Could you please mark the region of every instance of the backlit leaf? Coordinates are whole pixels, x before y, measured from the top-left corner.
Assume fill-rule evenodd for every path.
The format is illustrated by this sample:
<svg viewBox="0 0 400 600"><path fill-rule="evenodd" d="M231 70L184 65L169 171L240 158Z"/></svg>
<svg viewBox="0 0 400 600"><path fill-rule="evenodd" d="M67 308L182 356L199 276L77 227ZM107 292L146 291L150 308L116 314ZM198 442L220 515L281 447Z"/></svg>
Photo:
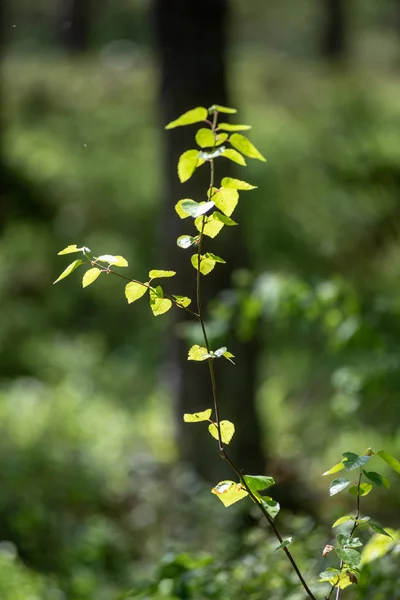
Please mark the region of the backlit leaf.
<svg viewBox="0 0 400 600"><path fill-rule="evenodd" d="M242 166L246 166L246 163L244 157L238 152L232 148L227 148L229 149L224 149L222 155L226 158Z"/></svg>
<svg viewBox="0 0 400 600"><path fill-rule="evenodd" d="M347 587L352 584L352 574L344 570L340 572L335 569L328 569L320 574L320 582L329 582L332 586L337 587L341 589L345 589Z"/></svg>
<svg viewBox="0 0 400 600"><path fill-rule="evenodd" d="M216 262L224 264L226 264L226 261L217 255L213 254L215 253L207 252L204 256L213 260Z"/></svg>
<svg viewBox="0 0 400 600"><path fill-rule="evenodd" d="M195 226L199 232L203 231L203 234L209 237L214 238L216 237L223 227L224 225L222 222L214 218L214 212L212 215L204 217L202 216L196 218L194 222ZM204 220L204 228L203 225L203 218Z"/></svg>
<svg viewBox="0 0 400 600"><path fill-rule="evenodd" d="M183 203L188 201L191 199L183 199L179 201L178 202L175 206L175 210L179 217L182 219L188 218L191 215L183 209L182 206ZM192 199L191 202L194 202Z"/></svg>
<svg viewBox="0 0 400 600"><path fill-rule="evenodd" d="M340 492L346 488L350 483L350 481L346 479L342 478L338 478L338 479L333 480L330 486L329 490L330 496L332 496Z"/></svg>
<svg viewBox="0 0 400 600"><path fill-rule="evenodd" d="M380 474L376 472L368 472L364 470L363 469L363 474L374 484L379 487L385 487L390 490L390 483L388 479Z"/></svg>
<svg viewBox="0 0 400 600"><path fill-rule="evenodd" d="M282 549L287 547L291 543L293 538L291 537L290 537L286 539L273 551L275 552Z"/></svg>
<svg viewBox="0 0 400 600"><path fill-rule="evenodd" d="M185 212L191 216L191 217L196 218L199 216L204 214L214 207L214 203L213 201L198 203L192 200L186 199L187 200L182 200L180 206L181 210Z"/></svg>
<svg viewBox="0 0 400 600"><path fill-rule="evenodd" d="M248 492L243 488L241 484L232 481L224 480L219 483L211 490L221 501L225 507L227 507L237 502L247 496Z"/></svg>
<svg viewBox="0 0 400 600"><path fill-rule="evenodd" d="M273 520L279 512L280 510L280 504L275 500L270 497L264 497L261 501L261 503L264 508L268 513Z"/></svg>
<svg viewBox="0 0 400 600"><path fill-rule="evenodd" d="M175 300L178 306L184 307L188 307L191 303L191 299L190 298L185 296L173 295L173 297Z"/></svg>
<svg viewBox="0 0 400 600"><path fill-rule="evenodd" d="M203 121L208 118L208 112L206 108L202 107L197 107L184 113L176 119L172 121L166 125L165 129L171 129L180 126L184 126L192 124Z"/></svg>
<svg viewBox="0 0 400 600"><path fill-rule="evenodd" d="M189 414L190 413L185 413L183 418L185 422L192 422L190 423L196 422L209 421L212 413L212 409L207 409L205 410L200 412Z"/></svg>
<svg viewBox="0 0 400 600"><path fill-rule="evenodd" d="M352 516L347 515L342 517L341 517L334 522L332 526L332 528L333 528L342 524L348 521L353 520L354 522L354 517Z"/></svg>
<svg viewBox="0 0 400 600"><path fill-rule="evenodd" d="M196 344L191 347L188 353L188 360L201 361L206 360L209 356L206 348L200 346Z"/></svg>
<svg viewBox="0 0 400 600"><path fill-rule="evenodd" d="M355 497L359 494L362 498L362 496L366 496L372 489L372 485L368 483L361 483L359 487L359 489L357 485L352 486L348 491L351 495Z"/></svg>
<svg viewBox="0 0 400 600"><path fill-rule="evenodd" d="M385 536L392 537L390 533L381 527L377 522L369 520L367 524L370 527L375 531L380 534Z"/></svg>
<svg viewBox="0 0 400 600"><path fill-rule="evenodd" d="M242 124L241 124L240 124L218 123L218 129L230 132L243 131L251 129L251 126Z"/></svg>
<svg viewBox="0 0 400 600"><path fill-rule="evenodd" d="M214 104L207 110L211 113L215 112L216 111L221 112L219 113L233 114L237 113L237 109Z"/></svg>
<svg viewBox="0 0 400 600"><path fill-rule="evenodd" d="M176 275L176 272L171 270L150 270L149 275L150 279L161 278L168 278L173 276Z"/></svg>
<svg viewBox="0 0 400 600"><path fill-rule="evenodd" d="M357 567L360 563L361 559L361 554L357 550L350 548L344 548L340 546L335 549L337 555L342 561L348 565Z"/></svg>
<svg viewBox="0 0 400 600"><path fill-rule="evenodd" d="M243 135L239 133L234 133L229 137L229 141L234 148L249 157L255 159L266 162L265 158L250 141Z"/></svg>
<svg viewBox="0 0 400 600"><path fill-rule="evenodd" d="M82 250L82 248L77 247L77 245L75 243L74 245L70 245L65 248L59 252L58 251L58 255L64 255L66 254L78 252Z"/></svg>
<svg viewBox="0 0 400 600"><path fill-rule="evenodd" d="M220 421L220 425L221 439L224 444L229 444L233 436L235 431L235 427L233 423L227 420ZM218 433L218 429L215 423L209 424L209 432L215 439L219 439Z"/></svg>
<svg viewBox="0 0 400 600"><path fill-rule="evenodd" d="M198 145L202 148L209 147L213 147L215 143L215 138L214 134L212 130L208 128L202 128L197 131L195 138Z"/></svg>
<svg viewBox="0 0 400 600"><path fill-rule="evenodd" d="M101 273L101 270L98 268L94 268L87 270L83 277L82 282L82 286L85 287L89 286L90 284L94 282Z"/></svg>
<svg viewBox="0 0 400 600"><path fill-rule="evenodd" d="M237 225L237 222L236 222L229 217L217 211L216 211L211 215L214 220L221 221L224 225L233 226Z"/></svg>
<svg viewBox="0 0 400 600"><path fill-rule="evenodd" d="M183 153L179 158L178 163L178 177L182 183L190 179L196 169L197 168L206 162L200 158L198 150L188 150Z"/></svg>
<svg viewBox="0 0 400 600"><path fill-rule="evenodd" d="M186 249L197 243L199 238L186 235L183 235L177 238L177 245L182 248Z"/></svg>
<svg viewBox="0 0 400 600"><path fill-rule="evenodd" d="M222 186L212 197L214 203L225 215L230 216L233 212L238 202L239 195L236 189L223 188Z"/></svg>
<svg viewBox="0 0 400 600"><path fill-rule="evenodd" d="M258 476L244 475L244 479L249 488L254 495L261 498L259 492L269 488L270 487L275 484L274 478L269 476Z"/></svg>
<svg viewBox="0 0 400 600"><path fill-rule="evenodd" d="M229 137L228 133L218 133L216 137L216 140L215 145L218 146L224 143L228 138Z"/></svg>
<svg viewBox="0 0 400 600"><path fill-rule="evenodd" d="M200 259L200 274L207 275L214 269L216 262L215 260L208 258L201 254ZM191 262L193 266L196 270L199 270L199 257L197 253L191 257Z"/></svg>
<svg viewBox="0 0 400 600"><path fill-rule="evenodd" d="M129 266L127 261L124 257L117 255L110 255L106 254L108 255L102 255L96 258L97 261L107 263L114 266L125 267Z"/></svg>
<svg viewBox="0 0 400 600"><path fill-rule="evenodd" d="M400 532L391 529L388 530L393 539L387 536L385 536L374 534L365 546L362 553L361 564L362 565L369 563L385 555L393 549L396 543L396 541L400 540Z"/></svg>
<svg viewBox="0 0 400 600"><path fill-rule="evenodd" d="M358 537L354 538L344 534L340 533L336 536L337 542L341 545L339 546L354 548L360 547L363 545L361 541Z"/></svg>
<svg viewBox="0 0 400 600"><path fill-rule="evenodd" d="M68 276L82 264L84 262L80 259L78 259L74 261L69 265L66 268L60 275L53 283L54 284L67 277Z"/></svg>
<svg viewBox="0 0 400 600"><path fill-rule="evenodd" d="M335 464L331 469L330 469L322 474L322 476L327 476L325 475L333 474L345 468L342 462Z"/></svg>
<svg viewBox="0 0 400 600"><path fill-rule="evenodd" d="M236 356L231 353L232 352L226 351L223 355L227 360L233 364L235 364L233 360L231 359L235 357Z"/></svg>
<svg viewBox="0 0 400 600"><path fill-rule="evenodd" d="M150 289L150 307L154 315L157 316L164 314L172 307L172 302L169 298L160 297L160 286L157 287L156 291Z"/></svg>
<svg viewBox="0 0 400 600"><path fill-rule="evenodd" d="M256 189L257 186L254 186L242 180L237 179L229 177L224 177L221 182L221 186L225 188L227 188L239 190L249 190Z"/></svg>
<svg viewBox="0 0 400 600"><path fill-rule="evenodd" d="M392 456L388 453L384 451L381 451L377 452L378 457L379 456L395 471L400 474L400 462L396 458Z"/></svg>
<svg viewBox="0 0 400 600"><path fill-rule="evenodd" d="M125 296L129 304L137 300L146 294L148 287L144 285L137 282L129 282L125 287Z"/></svg>

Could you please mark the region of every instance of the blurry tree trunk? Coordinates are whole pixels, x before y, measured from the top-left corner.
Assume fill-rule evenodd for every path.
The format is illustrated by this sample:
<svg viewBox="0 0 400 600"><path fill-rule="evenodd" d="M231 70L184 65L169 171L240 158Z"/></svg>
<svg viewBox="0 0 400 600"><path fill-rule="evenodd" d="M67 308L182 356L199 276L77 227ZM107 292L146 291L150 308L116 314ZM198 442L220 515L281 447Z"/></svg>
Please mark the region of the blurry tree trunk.
<svg viewBox="0 0 400 600"><path fill-rule="evenodd" d="M204 0L200 3L183 0L154 0L154 14L156 42L161 71L161 86L159 98L162 122L166 124L190 108L201 105L207 107L214 103L228 105L225 68L227 0ZM182 414L212 407L212 395L207 363L187 362L187 353L190 342L175 333L187 320L185 311L175 311L168 356L167 375L176 403L177 432L181 458L189 464L203 477L215 483L221 477L232 476L229 468L219 456L215 440L210 437L205 425L194 426L183 423ZM217 381L223 418L236 422L237 431L229 450L238 465L253 473L264 472L265 462L263 455L260 431L255 406L257 343L255 339L239 344L230 330L222 339L237 358L235 367L223 359L216 362ZM199 201L204 200L210 177L208 163L199 169L191 179L183 185L179 182L176 172L178 158L183 151L195 147L194 136L197 127L191 126L164 132L164 149L165 184L164 191L165 213L162 223L163 231L160 235L163 245L162 255L164 268L174 268L179 274L174 280L175 293L190 295L195 304L195 272L190 263L191 250L185 251L176 247L176 238L183 233L193 233L193 223L178 219L173 207L180 198L189 197ZM228 262L209 277L202 279L204 305L220 291L230 289L232 271L246 264L246 253L240 227L234 230L226 228L217 239L205 243L207 249L221 254ZM231 167L226 159L219 159L216 163L216 182L229 173ZM204 343L200 336L196 341Z"/></svg>
<svg viewBox="0 0 400 600"><path fill-rule="evenodd" d="M323 0L324 20L322 29L321 50L322 56L328 60L334 62L338 62L346 58L348 48L347 31L347 24L345 6L345 0Z"/></svg>
<svg viewBox="0 0 400 600"><path fill-rule="evenodd" d="M57 25L58 29L58 36L61 46L68 52L72 54L77 54L85 52L88 49L90 21L91 16L92 0L60 0L60 8Z"/></svg>

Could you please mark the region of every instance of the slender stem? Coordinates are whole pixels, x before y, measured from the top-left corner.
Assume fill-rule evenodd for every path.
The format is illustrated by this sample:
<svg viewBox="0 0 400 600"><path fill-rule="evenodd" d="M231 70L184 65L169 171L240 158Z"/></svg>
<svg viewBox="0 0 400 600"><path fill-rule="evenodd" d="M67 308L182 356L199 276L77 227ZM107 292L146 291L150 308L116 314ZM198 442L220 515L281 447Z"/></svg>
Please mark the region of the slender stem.
<svg viewBox="0 0 400 600"><path fill-rule="evenodd" d="M219 404L218 399L217 388L213 358L208 358L208 363L211 382L216 425L218 434L218 444L220 455L229 465L239 479L241 484L246 490L251 498L257 505L270 525L278 541L282 544L283 539L276 526L273 519L264 506L254 494L249 487L243 475L239 469L229 456L224 446L221 434ZM201 296L201 274L200 269L202 244L204 235L204 229L206 216L204 214L203 218L197 252L198 260L198 265L196 279L196 289L197 309L198 319L203 333L204 343L208 353L210 354L210 347L203 315ZM303 577L291 553L287 547L282 548L291 564L308 596L312 600L316 600ZM211 193L214 183L215 174L214 163L214 159L210 159L210 180L208 194L208 198ZM217 112L215 111L211 128L216 139Z"/></svg>

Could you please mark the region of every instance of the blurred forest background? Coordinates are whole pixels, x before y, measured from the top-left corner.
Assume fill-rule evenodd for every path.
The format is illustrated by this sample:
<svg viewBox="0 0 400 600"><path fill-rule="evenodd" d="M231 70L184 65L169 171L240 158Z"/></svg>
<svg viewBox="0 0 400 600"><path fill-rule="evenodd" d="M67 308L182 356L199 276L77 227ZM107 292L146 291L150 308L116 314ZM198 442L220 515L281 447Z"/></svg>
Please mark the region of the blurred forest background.
<svg viewBox="0 0 400 600"><path fill-rule="evenodd" d="M282 531L296 535L293 551L309 576L335 564L321 558L321 548L331 541L331 522L355 504L348 494L329 499L327 479L319 476L347 451L362 452L369 446L400 456L400 2L396 0L206 0L200 4L186 0L2 0L3 88L0 227L0 595L3 600L107 600L128 597L159 599L196 598L296 600L303 597L289 565L273 551L277 544L248 505L226 510L208 490L228 474L208 433L181 424L181 412L210 406L209 383L204 365L186 365L186 349L199 332L170 315L154 319L145 301L127 306L120 282L111 276L82 291L79 273L52 287L66 263L56 253L68 244L88 245L94 253L122 254L129 260L131 276L145 277L149 268L179 268L181 293L190 293L194 275L186 253L174 246L179 224L171 206L183 196L201 200L201 179L180 186L175 173L177 155L193 145L194 128L164 133L164 124L195 105L226 104L239 108L239 121L254 125L249 137L269 160L232 172L259 187L242 199L238 214L241 232L223 232L224 256L229 260L207 284L210 296L209 325L213 340L227 341L238 362L219 371L224 417L235 421L239 429L231 450L245 472L271 474L280 482L275 495L285 508L278 517ZM363 565L361 581L345 597L374 600L400 598L397 582L400 562L398 545L387 559ZM400 481L382 469L392 480L392 490L380 490L363 500L363 510L384 525L400 528ZM217 162L217 177L229 174L227 161Z"/></svg>

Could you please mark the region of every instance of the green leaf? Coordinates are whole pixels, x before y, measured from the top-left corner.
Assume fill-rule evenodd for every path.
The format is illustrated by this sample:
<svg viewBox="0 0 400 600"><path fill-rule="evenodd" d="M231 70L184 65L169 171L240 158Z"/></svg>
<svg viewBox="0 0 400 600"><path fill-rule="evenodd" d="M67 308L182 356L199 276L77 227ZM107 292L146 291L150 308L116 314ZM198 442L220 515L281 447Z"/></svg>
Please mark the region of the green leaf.
<svg viewBox="0 0 400 600"><path fill-rule="evenodd" d="M107 263L110 265L121 267L128 267L128 263L126 259L123 257L119 255L102 255L98 257L97 256L96 261Z"/></svg>
<svg viewBox="0 0 400 600"><path fill-rule="evenodd" d="M151 270L149 273L149 277L150 279L161 278L168 278L173 276L176 275L176 272L171 270Z"/></svg>
<svg viewBox="0 0 400 600"><path fill-rule="evenodd" d="M212 409L207 409L205 410L200 412L189 414L190 413L185 413L183 418L185 422L192 422L190 423L196 422L209 421L212 413Z"/></svg>
<svg viewBox="0 0 400 600"><path fill-rule="evenodd" d="M202 148L209 147L213 147L216 141L214 134L212 130L207 128L202 128L198 130L196 134L195 139L198 145Z"/></svg>
<svg viewBox="0 0 400 600"><path fill-rule="evenodd" d="M266 162L265 158L250 141L247 137L239 133L234 133L229 137L229 141L234 148L249 157L255 159Z"/></svg>
<svg viewBox="0 0 400 600"><path fill-rule="evenodd" d="M182 248L186 249L199 242L199 238L198 236L194 237L186 235L183 235L177 238L177 245Z"/></svg>
<svg viewBox="0 0 400 600"><path fill-rule="evenodd" d="M400 474L400 463L397 459L386 452L384 451L380 451L376 453L379 456L395 471Z"/></svg>
<svg viewBox="0 0 400 600"><path fill-rule="evenodd" d="M255 189L258 187L250 184L242 180L237 179L229 177L224 177L221 182L221 186L224 188L234 189L239 190L245 190L243 191Z"/></svg>
<svg viewBox="0 0 400 600"><path fill-rule="evenodd" d="M54 284L67 277L68 276L82 264L84 262L80 259L78 259L74 261L69 265L66 268L60 275L53 283Z"/></svg>
<svg viewBox="0 0 400 600"><path fill-rule="evenodd" d="M183 307L187 307L191 304L191 300L189 297L177 295L173 295L173 297L175 300L178 306Z"/></svg>
<svg viewBox="0 0 400 600"><path fill-rule="evenodd" d="M209 237L214 238L216 237L223 227L224 225L222 222L214 218L214 213L211 215L206 217L202 216L196 218L194 222L195 226L200 233L203 231L203 234ZM204 228L203 225L203 218L204 220Z"/></svg>
<svg viewBox="0 0 400 600"><path fill-rule="evenodd" d="M329 490L330 496L332 496L340 492L346 488L350 483L350 481L346 479L342 478L337 478L339 479L336 479L331 482Z"/></svg>
<svg viewBox="0 0 400 600"><path fill-rule="evenodd" d="M198 150L187 150L179 157L178 164L178 177L182 183L190 179L196 169L206 162L200 158Z"/></svg>
<svg viewBox="0 0 400 600"><path fill-rule="evenodd" d="M218 146L224 143L228 138L229 137L228 133L218 133L216 137L216 140L215 145Z"/></svg>
<svg viewBox="0 0 400 600"><path fill-rule="evenodd" d="M191 347L188 353L188 360L201 361L202 361L206 360L209 356L207 349L196 344Z"/></svg>
<svg viewBox="0 0 400 600"><path fill-rule="evenodd" d="M214 260L214 261L219 263L226 264L226 261L220 257L211 252L207 252L204 256L207 258Z"/></svg>
<svg viewBox="0 0 400 600"><path fill-rule="evenodd" d="M222 187L211 197L215 205L226 215L230 217L234 210L237 205L239 196L238 191L235 189L224 188Z"/></svg>
<svg viewBox="0 0 400 600"><path fill-rule="evenodd" d="M392 538L392 536L376 522L374 521L369 520L367 524L370 527L375 531L380 534Z"/></svg>
<svg viewBox="0 0 400 600"><path fill-rule="evenodd" d="M390 490L390 481L384 476L376 472L368 472L364 470L363 469L363 474L374 484L379 487L385 487Z"/></svg>
<svg viewBox="0 0 400 600"><path fill-rule="evenodd" d="M344 469L344 464L341 462L335 465L330 469L322 474L322 476L333 474L343 469Z"/></svg>
<svg viewBox="0 0 400 600"><path fill-rule="evenodd" d="M348 565L355 566L359 566L361 559L361 554L357 550L350 548L337 547L335 550L337 555L342 561Z"/></svg>
<svg viewBox="0 0 400 600"><path fill-rule="evenodd" d="M220 481L211 491L221 500L225 507L227 507L246 497L248 493L243 487L240 483L236 483L228 480Z"/></svg>
<svg viewBox="0 0 400 600"><path fill-rule="evenodd" d="M83 277L82 282L82 286L85 287L89 286L92 283L96 280L101 273L101 270L98 268L94 268L87 270Z"/></svg>
<svg viewBox="0 0 400 600"><path fill-rule="evenodd" d="M215 211L211 216L213 219L221 222L225 225L229 226L233 226L238 225L236 224L238 223L231 219L227 216L217 211Z"/></svg>
<svg viewBox="0 0 400 600"><path fill-rule="evenodd" d="M275 552L282 549L287 547L291 543L293 538L291 537L289 537L284 540L283 541L274 551Z"/></svg>
<svg viewBox="0 0 400 600"><path fill-rule="evenodd" d="M233 114L237 113L237 109L214 104L207 111L211 114L217 111L221 113L232 114Z"/></svg>
<svg viewBox="0 0 400 600"><path fill-rule="evenodd" d="M178 202L175 206L175 210L179 217L182 219L188 218L190 215L189 213L185 211L182 207L183 203L189 201L194 202L193 200L189 199L183 199L179 201Z"/></svg>
<svg viewBox="0 0 400 600"><path fill-rule="evenodd" d="M219 123L218 125L218 129L230 132L241 131L243 131L251 129L251 126L242 124Z"/></svg>
<svg viewBox="0 0 400 600"><path fill-rule="evenodd" d="M125 287L125 296L129 304L139 299L146 294L149 288L147 286L137 282L129 282Z"/></svg>
<svg viewBox="0 0 400 600"><path fill-rule="evenodd" d="M58 251L58 255L63 255L71 253L79 252L83 249L79 247L78 248L76 244L72 245L70 245L65 248L59 252Z"/></svg>
<svg viewBox="0 0 400 600"><path fill-rule="evenodd" d="M390 529L390 534L393 539L388 539L388 537L376 534L372 536L363 549L361 561L361 565L367 564L379 558L384 556L394 548L396 541L400 538L399 533L394 531L395 530Z"/></svg>
<svg viewBox="0 0 400 600"><path fill-rule="evenodd" d="M172 121L166 125L165 129L171 129L176 127L189 125L206 120L208 116L208 112L206 108L202 107L197 107L184 113L176 119Z"/></svg>
<svg viewBox="0 0 400 600"><path fill-rule="evenodd" d="M339 579L340 571L337 569L333 568L329 568L319 574L320 580L320 582L328 582L332 584Z"/></svg>
<svg viewBox="0 0 400 600"><path fill-rule="evenodd" d="M198 203L192 200L187 199L182 201L180 205L181 210L185 212L191 216L191 217L196 218L204 214L214 207L214 203L213 201Z"/></svg>
<svg viewBox="0 0 400 600"><path fill-rule="evenodd" d="M363 545L361 541L358 537L354 538L351 537L347 535L340 533L336 536L336 537L338 544L343 547L355 548L360 547Z"/></svg>
<svg viewBox="0 0 400 600"><path fill-rule="evenodd" d="M344 467L348 471L350 471L361 467L369 461L371 457L367 455L360 456L357 454L350 452L346 452L342 454Z"/></svg>
<svg viewBox="0 0 400 600"><path fill-rule="evenodd" d="M236 356L231 353L232 352L226 351L223 355L227 360L233 364L235 364L233 360L231 359L235 357Z"/></svg>
<svg viewBox="0 0 400 600"><path fill-rule="evenodd" d="M215 267L216 261L210 258L206 258L203 254L200 257L200 273L206 275L210 273ZM199 257L197 253L191 257L191 262L193 266L196 270L199 270Z"/></svg>
<svg viewBox="0 0 400 600"><path fill-rule="evenodd" d="M229 444L233 436L235 431L235 427L233 423L227 420L220 421L220 425L221 439L224 444ZM208 428L210 433L215 439L219 440L218 433L218 429L216 423L211 423Z"/></svg>
<svg viewBox="0 0 400 600"><path fill-rule="evenodd" d="M278 502L270 497L264 497L261 501L261 503L264 508L268 513L273 520L279 512L280 510L280 506Z"/></svg>
<svg viewBox="0 0 400 600"><path fill-rule="evenodd" d="M164 314L169 311L172 306L172 301L167 298L161 297L160 294L162 294L162 289L158 285L155 291L150 288L150 307L154 315L157 316Z"/></svg>
<svg viewBox="0 0 400 600"><path fill-rule="evenodd" d="M361 483L359 487L359 494L362 498L362 496L366 496L372 489L372 485L368 483ZM350 488L349 488L348 492L353 496L356 497L358 494L358 487L359 486L355 485Z"/></svg>
<svg viewBox="0 0 400 600"><path fill-rule="evenodd" d="M213 353L215 356L215 357L219 358L224 355L224 354L227 350L227 347L223 346L225 347L221 347L214 351Z"/></svg>
<svg viewBox="0 0 400 600"><path fill-rule="evenodd" d="M246 164L245 160L241 154L235 150L231 148L227 148L229 149L224 149L222 156L242 166L246 166Z"/></svg>
<svg viewBox="0 0 400 600"><path fill-rule="evenodd" d="M332 528L333 528L342 524L348 521L353 520L354 522L354 517L349 515L348 515L341 517L334 522L332 526Z"/></svg>
<svg viewBox="0 0 400 600"><path fill-rule="evenodd" d="M275 484L274 478L269 476L258 476L244 475L243 477L246 483L253 494L257 497L261 498L259 492L269 488L270 487Z"/></svg>

